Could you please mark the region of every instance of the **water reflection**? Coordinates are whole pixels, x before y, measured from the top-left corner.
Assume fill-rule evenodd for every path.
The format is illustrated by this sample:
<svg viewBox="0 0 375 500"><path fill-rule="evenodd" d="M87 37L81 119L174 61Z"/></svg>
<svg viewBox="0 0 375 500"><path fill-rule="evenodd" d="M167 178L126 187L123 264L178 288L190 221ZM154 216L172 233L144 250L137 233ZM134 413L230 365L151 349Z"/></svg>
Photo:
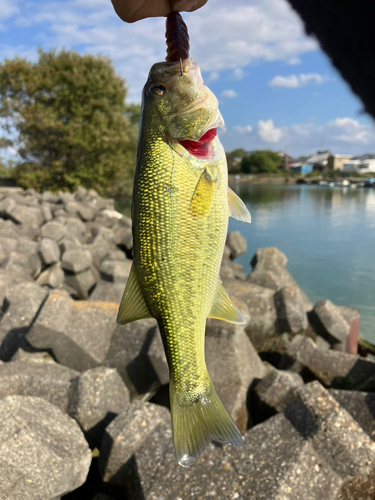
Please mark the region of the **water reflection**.
<svg viewBox="0 0 375 500"><path fill-rule="evenodd" d="M250 271L249 261L258 247L276 246L286 254L289 260L288 268L313 302L328 298L338 304L351 305L360 309L362 317L361 334L375 342L375 264L374 260L375 238L375 189L348 189L301 185L293 186L252 185L247 186L237 186L237 192L246 203L252 215L253 224L249 225L230 219L230 230L238 230L248 239L248 253L237 260L243 265L245 273Z"/></svg>

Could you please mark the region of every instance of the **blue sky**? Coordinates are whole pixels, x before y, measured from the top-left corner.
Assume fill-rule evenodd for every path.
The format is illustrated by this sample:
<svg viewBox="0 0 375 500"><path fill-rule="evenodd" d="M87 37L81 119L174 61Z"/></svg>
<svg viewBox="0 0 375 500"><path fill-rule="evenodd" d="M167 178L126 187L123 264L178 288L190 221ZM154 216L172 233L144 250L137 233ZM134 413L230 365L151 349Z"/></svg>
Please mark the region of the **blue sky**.
<svg viewBox="0 0 375 500"><path fill-rule="evenodd" d="M333 153L358 154L375 151L375 129L372 119L363 113L362 103L352 93L315 41L304 34L302 23L285 0L209 0L205 7L184 17L189 29L191 44L191 55L200 65L206 84L217 94L227 130L219 135L227 151L240 147L250 150L267 148L286 151L293 156L308 155L319 149L330 149ZM111 56L117 70L127 81L129 89L128 100L139 103L142 87L151 64L165 58L164 19L147 19L131 25L123 23L116 15L109 0L0 0L0 60L18 55L35 61L37 48L75 49L81 53L97 53Z"/></svg>

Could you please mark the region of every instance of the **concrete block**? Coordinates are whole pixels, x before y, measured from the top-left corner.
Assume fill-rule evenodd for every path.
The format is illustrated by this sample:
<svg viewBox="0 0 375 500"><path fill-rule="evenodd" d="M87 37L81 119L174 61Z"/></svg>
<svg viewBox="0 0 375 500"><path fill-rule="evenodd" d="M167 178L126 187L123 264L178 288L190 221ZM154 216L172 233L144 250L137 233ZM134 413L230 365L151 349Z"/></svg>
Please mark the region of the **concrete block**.
<svg viewBox="0 0 375 500"><path fill-rule="evenodd" d="M41 227L42 236L45 238L50 238L54 240L58 243L65 237L66 233L66 229L64 225L60 222L56 221L50 221L46 223Z"/></svg>
<svg viewBox="0 0 375 500"><path fill-rule="evenodd" d="M278 317L279 331L286 332L298 333L306 329L308 325L308 321L303 298L300 288L295 286L290 285L281 288L280 290L276 292L274 298Z"/></svg>
<svg viewBox="0 0 375 500"><path fill-rule="evenodd" d="M52 239L48 238L43 238L39 244L38 251L39 255L42 260L44 265L47 266L54 264L60 260L60 250L58 245L56 241Z"/></svg>
<svg viewBox="0 0 375 500"><path fill-rule="evenodd" d="M96 285L94 289L90 295L89 300L103 301L114 302L120 304L124 291L124 283L115 283L107 281L100 280Z"/></svg>
<svg viewBox="0 0 375 500"><path fill-rule="evenodd" d="M102 280L109 281L115 283L121 283L125 285L129 277L132 261L127 259L127 260L116 261L112 260L103 260L100 267L100 274Z"/></svg>
<svg viewBox="0 0 375 500"><path fill-rule="evenodd" d="M237 257L246 253L247 249L247 243L245 238L238 231L234 231L227 234L226 245L230 250L230 257L233 261Z"/></svg>
<svg viewBox="0 0 375 500"><path fill-rule="evenodd" d="M66 251L62 255L61 265L64 270L72 273L77 274L88 269L92 264L92 256L88 249L81 248L78 248Z"/></svg>
<svg viewBox="0 0 375 500"><path fill-rule="evenodd" d="M70 287L76 290L79 298L83 299L87 299L91 291L97 282L98 282L100 278L93 265L87 269L76 274L65 272L65 283ZM65 253L63 257L64 259Z"/></svg>
<svg viewBox="0 0 375 500"><path fill-rule="evenodd" d="M37 279L36 278L36 283L40 286L47 286L50 288L57 288L63 284L65 276L63 271L61 267L61 263L57 261L57 263L49 267L39 275Z"/></svg>

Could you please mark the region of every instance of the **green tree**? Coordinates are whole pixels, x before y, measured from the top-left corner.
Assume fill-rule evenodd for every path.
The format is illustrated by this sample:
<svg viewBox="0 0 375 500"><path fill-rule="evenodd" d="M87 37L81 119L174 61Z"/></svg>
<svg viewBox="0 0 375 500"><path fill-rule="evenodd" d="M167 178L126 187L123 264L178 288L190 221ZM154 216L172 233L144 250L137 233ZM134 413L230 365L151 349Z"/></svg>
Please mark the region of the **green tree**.
<svg viewBox="0 0 375 500"><path fill-rule="evenodd" d="M254 174L261 173L277 173L282 165L282 160L280 156L276 153L270 150L260 150L252 153L244 157L241 162L241 172Z"/></svg>
<svg viewBox="0 0 375 500"><path fill-rule="evenodd" d="M10 137L16 137L12 144L18 149L19 160L14 173L20 186L41 190L74 190L80 185L102 191L110 186L116 179L131 177L134 170L138 110L136 106L127 107L125 100L127 91L124 80L117 75L110 60L101 56L81 55L74 51L46 52L40 50L38 61L34 63L18 58L0 63L0 116L5 121Z"/></svg>
<svg viewBox="0 0 375 500"><path fill-rule="evenodd" d="M228 172L231 174L235 174L240 172L241 170L241 160L248 154L244 149L240 148L232 151L233 152L226 153L227 162L228 168Z"/></svg>

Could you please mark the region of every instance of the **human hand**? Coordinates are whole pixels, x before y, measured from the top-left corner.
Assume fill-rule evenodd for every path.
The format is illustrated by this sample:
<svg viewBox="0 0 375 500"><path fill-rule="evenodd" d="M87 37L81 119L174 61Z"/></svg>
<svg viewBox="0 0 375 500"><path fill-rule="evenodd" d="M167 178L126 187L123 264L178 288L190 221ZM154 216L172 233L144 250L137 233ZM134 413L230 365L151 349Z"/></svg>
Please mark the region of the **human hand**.
<svg viewBox="0 0 375 500"><path fill-rule="evenodd" d="M172 11L182 12L183 11L191 12L196 10L203 6L208 0L112 0L112 3L117 14L124 22L132 23L141 19L152 17L167 16Z"/></svg>

